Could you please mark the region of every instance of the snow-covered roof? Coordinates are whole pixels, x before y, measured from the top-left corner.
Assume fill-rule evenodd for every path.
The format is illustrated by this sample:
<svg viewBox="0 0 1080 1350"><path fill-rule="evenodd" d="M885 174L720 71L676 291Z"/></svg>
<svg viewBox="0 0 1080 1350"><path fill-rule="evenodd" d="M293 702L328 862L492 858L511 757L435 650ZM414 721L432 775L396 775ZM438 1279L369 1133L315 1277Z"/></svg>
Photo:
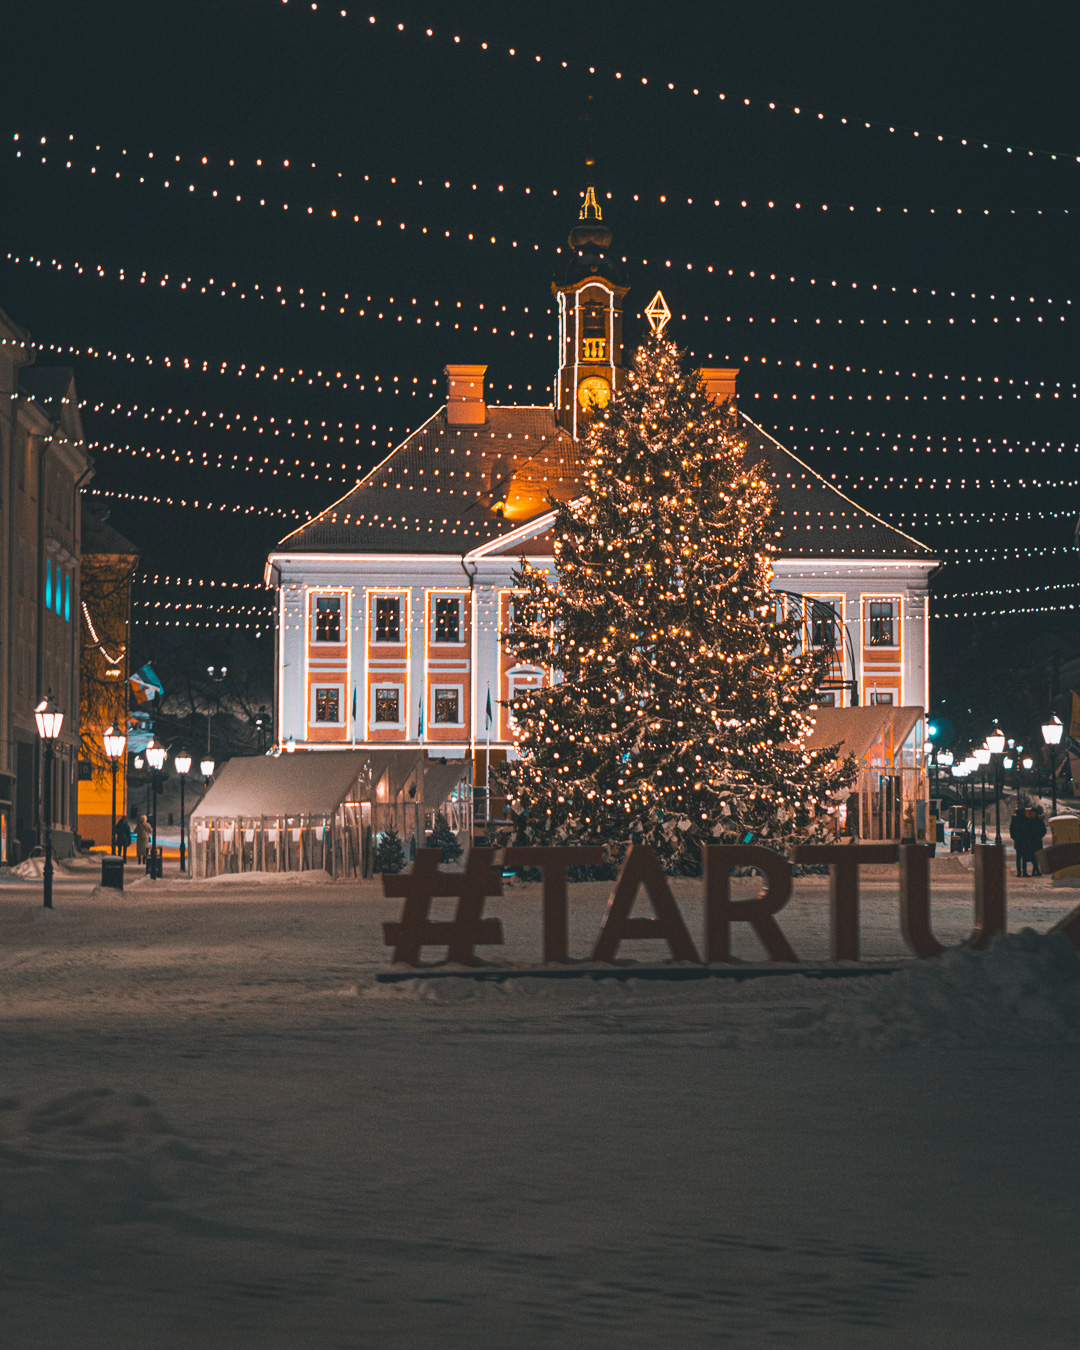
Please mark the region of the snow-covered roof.
<svg viewBox="0 0 1080 1350"><path fill-rule="evenodd" d="M552 499L567 502L582 491L586 459L584 450L557 421L553 407L487 406L487 421L481 426L450 426L443 407L339 500L281 541L274 553L393 553L468 554L481 547L486 554L503 538L514 555L551 555L551 538L547 532L507 539L527 523L548 515ZM747 461L767 463L777 494L775 521L781 532L781 557L910 558L933 563L932 550L855 503L742 413L739 424L747 440Z"/></svg>
<svg viewBox="0 0 1080 1350"><path fill-rule="evenodd" d="M387 768L398 771L390 775L403 781L420 758L417 750L377 751L330 750L317 752L307 751L275 757L259 756L233 758L224 764L192 817L193 821L233 817L332 815L343 801L348 800L359 781L365 785L364 799Z"/></svg>

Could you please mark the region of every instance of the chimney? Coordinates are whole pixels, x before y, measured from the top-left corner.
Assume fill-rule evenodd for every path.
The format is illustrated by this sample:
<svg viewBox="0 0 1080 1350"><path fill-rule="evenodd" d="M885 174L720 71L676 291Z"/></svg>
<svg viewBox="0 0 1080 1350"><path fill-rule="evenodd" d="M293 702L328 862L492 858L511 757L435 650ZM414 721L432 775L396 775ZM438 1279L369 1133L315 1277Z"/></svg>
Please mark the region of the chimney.
<svg viewBox="0 0 1080 1350"><path fill-rule="evenodd" d="M444 370L448 377L447 421L450 426L473 426L484 425L487 421L484 391L484 377L487 365L447 365Z"/></svg>
<svg viewBox="0 0 1080 1350"><path fill-rule="evenodd" d="M702 368L699 372L709 398L713 401L722 403L729 398L734 399L736 391L735 386L739 368Z"/></svg>

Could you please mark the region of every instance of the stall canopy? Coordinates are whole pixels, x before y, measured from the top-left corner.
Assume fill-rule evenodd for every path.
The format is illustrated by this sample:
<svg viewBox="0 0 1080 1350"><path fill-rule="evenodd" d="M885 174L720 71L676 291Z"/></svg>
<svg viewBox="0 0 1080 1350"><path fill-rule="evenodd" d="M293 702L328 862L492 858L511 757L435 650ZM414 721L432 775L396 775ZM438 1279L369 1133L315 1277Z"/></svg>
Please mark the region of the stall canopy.
<svg viewBox="0 0 1080 1350"><path fill-rule="evenodd" d="M837 745L837 759L855 758L858 771L845 812L847 832L865 839L925 839L927 816L925 767L923 752L923 710L920 706L872 705L847 708L822 707L813 711L814 726L804 743L811 750Z"/></svg>
<svg viewBox="0 0 1080 1350"><path fill-rule="evenodd" d="M193 823L220 817L280 817L333 815L368 768L369 755L365 752L331 751L323 753L284 754L277 758L265 756L233 758L222 766L216 779L191 817Z"/></svg>
<svg viewBox="0 0 1080 1350"><path fill-rule="evenodd" d="M467 837L472 829L469 760L429 760L424 751L414 749L340 750L239 758L227 761L191 818L195 875L214 875L221 872L323 870L333 875L369 875L375 843L380 834L393 827L410 853L423 844L437 812L442 809L453 829Z"/></svg>

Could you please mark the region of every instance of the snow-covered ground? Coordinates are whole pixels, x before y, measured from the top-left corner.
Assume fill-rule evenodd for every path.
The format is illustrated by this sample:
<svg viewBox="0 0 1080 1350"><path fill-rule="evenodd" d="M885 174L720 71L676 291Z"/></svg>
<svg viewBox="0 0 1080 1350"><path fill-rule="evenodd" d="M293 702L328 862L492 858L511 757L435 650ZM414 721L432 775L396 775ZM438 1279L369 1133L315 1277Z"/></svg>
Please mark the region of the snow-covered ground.
<svg viewBox="0 0 1080 1350"><path fill-rule="evenodd" d="M0 890L0 1303L5 1347L95 1350L228 1348L629 1347L1074 1348L1080 1187L1072 1161L1080 1106L1080 963L1067 947L1014 931L1048 928L1080 894L1010 877L1010 935L984 957L962 951L894 974L832 981L795 976L679 982L509 979L495 985L454 978L386 984L381 924L401 911L375 884L140 883L119 897L93 891L93 871L57 871L57 922L40 922L40 885L6 880ZM863 884L863 949L872 963L903 962L894 882L882 872ZM529 963L539 952L539 888L514 886L487 906L503 920L507 943L484 958ZM827 950L825 882L806 878L779 918L806 962L823 963ZM971 924L971 882L953 859L935 864L935 927L942 941L959 941ZM588 953L610 886L571 887L571 950ZM673 883L691 933L700 940L698 882ZM622 955L658 963L664 950L630 943ZM738 955L757 963L755 940L740 934Z"/></svg>

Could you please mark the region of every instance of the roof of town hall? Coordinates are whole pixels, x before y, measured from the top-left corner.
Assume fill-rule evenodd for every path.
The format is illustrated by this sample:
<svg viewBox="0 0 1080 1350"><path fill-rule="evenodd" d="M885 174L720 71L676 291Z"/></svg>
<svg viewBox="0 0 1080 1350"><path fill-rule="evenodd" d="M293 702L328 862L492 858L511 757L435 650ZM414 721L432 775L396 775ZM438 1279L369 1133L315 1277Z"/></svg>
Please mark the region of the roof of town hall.
<svg viewBox="0 0 1080 1350"><path fill-rule="evenodd" d="M487 421L481 426L448 425L445 405L416 430L339 500L284 538L273 552L289 554L465 554L513 533L551 509L550 498L567 502L582 491L586 452L557 421L553 406L487 406ZM780 557L836 557L934 561L931 549L855 504L743 414L739 414L749 462L768 461L777 493L776 519L781 532ZM510 543L513 555L551 555L550 534Z"/></svg>

